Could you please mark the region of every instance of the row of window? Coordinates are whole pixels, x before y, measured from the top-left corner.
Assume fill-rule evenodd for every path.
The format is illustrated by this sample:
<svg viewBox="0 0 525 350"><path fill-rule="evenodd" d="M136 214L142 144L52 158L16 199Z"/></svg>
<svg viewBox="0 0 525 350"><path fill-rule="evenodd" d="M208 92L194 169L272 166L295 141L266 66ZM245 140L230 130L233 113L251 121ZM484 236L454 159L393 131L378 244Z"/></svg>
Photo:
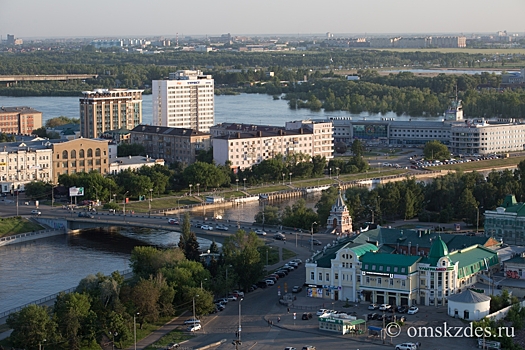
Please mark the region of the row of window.
<svg viewBox="0 0 525 350"><path fill-rule="evenodd" d="M77 151L72 149L69 153L66 149L62 153L62 159L68 159L68 154L72 159L77 158ZM78 152L78 156L79 158L83 158L85 157L85 153L84 149L80 149ZM101 149L96 147L95 152L95 157L100 157L101 155ZM93 151L90 147L88 150L87 148L87 157L93 157ZM57 155L56 159L60 159L60 154L57 154ZM105 156L107 151L103 151L103 155Z"/></svg>
<svg viewBox="0 0 525 350"><path fill-rule="evenodd" d="M402 273L406 273L406 269L405 267L401 267L400 269L396 266L393 267L393 272L395 273L400 271ZM384 267L383 265L379 265L379 268L376 270L376 265L372 265L371 268L372 271L380 271L384 271ZM385 272L391 272L391 266L386 266ZM369 270L369 265L367 264L364 265L364 270Z"/></svg>

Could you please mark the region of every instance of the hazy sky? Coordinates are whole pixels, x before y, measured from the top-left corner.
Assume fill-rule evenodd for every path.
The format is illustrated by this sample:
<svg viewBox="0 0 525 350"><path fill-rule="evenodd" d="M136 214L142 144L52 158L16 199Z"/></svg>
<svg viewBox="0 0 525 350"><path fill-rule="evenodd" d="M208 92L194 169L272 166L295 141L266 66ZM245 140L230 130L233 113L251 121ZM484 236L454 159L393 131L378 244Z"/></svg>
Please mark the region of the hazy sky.
<svg viewBox="0 0 525 350"><path fill-rule="evenodd" d="M522 19L525 14L525 0L334 0L330 1L298 0L140 0L0 0L0 33L5 41L6 34L13 34L18 38L45 37L113 37L130 36L141 37L148 36L203 35L214 35L229 33L233 35L248 34L285 34L354 33L358 34L389 33L462 33L466 35L474 33L493 33L500 30L506 30L510 33L525 32L525 24Z"/></svg>

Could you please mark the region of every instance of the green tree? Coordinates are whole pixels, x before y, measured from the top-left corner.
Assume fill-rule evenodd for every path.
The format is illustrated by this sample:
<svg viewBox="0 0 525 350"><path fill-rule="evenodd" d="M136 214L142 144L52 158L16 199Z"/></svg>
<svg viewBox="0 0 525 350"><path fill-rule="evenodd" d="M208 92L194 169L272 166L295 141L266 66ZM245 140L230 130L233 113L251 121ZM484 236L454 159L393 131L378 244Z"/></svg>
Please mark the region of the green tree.
<svg viewBox="0 0 525 350"><path fill-rule="evenodd" d="M141 144L134 144L120 143L117 147L117 155L118 157L139 156L145 156L146 154L145 147Z"/></svg>
<svg viewBox="0 0 525 350"><path fill-rule="evenodd" d="M263 243L254 232L247 233L243 230L238 230L236 233L226 238L223 245L223 251L226 263L231 265L238 279L236 283L241 289L246 289L257 281L262 276L263 267L258 249Z"/></svg>
<svg viewBox="0 0 525 350"><path fill-rule="evenodd" d="M49 314L49 310L46 306L32 305L28 305L17 312L9 315L5 323L13 330L9 338L12 344L17 348L36 349L45 342L52 343L56 336L56 325L52 320Z"/></svg>
<svg viewBox="0 0 525 350"><path fill-rule="evenodd" d="M68 343L70 349L78 349L83 341L90 342L95 339L95 332L93 320L97 317L91 309L91 304L88 295L84 294L74 293L65 294L61 293L57 298L54 307L54 318L58 326L58 329L62 336Z"/></svg>
<svg viewBox="0 0 525 350"><path fill-rule="evenodd" d="M156 285L151 275L149 279L140 279L136 285L132 288L131 297L134 307L134 312L138 313L137 319L140 325L141 330L145 321L149 322L153 322L158 319L160 312L158 303L160 296L160 290Z"/></svg>
<svg viewBox="0 0 525 350"><path fill-rule="evenodd" d="M183 221L178 247L184 252L184 254L188 260L197 261L200 259L200 255L199 246L195 233L191 231L191 226L189 213L186 212L184 216Z"/></svg>
<svg viewBox="0 0 525 350"><path fill-rule="evenodd" d="M35 181L25 184L25 191L26 197L28 197L32 200L43 200L51 197L52 185L41 181Z"/></svg>
<svg viewBox="0 0 525 350"><path fill-rule="evenodd" d="M430 160L439 160L444 161L442 160L450 159L450 152L447 146L436 140L434 140L426 143L424 147L423 152L425 159Z"/></svg>
<svg viewBox="0 0 525 350"><path fill-rule="evenodd" d="M265 205L263 211L259 211L255 216L254 219L256 223L262 223L270 225L278 225L280 222L279 212L279 208L274 206L269 205Z"/></svg>
<svg viewBox="0 0 525 350"><path fill-rule="evenodd" d="M214 254L218 254L220 251L218 246L216 242L214 241L216 240L213 240L210 246L210 253Z"/></svg>
<svg viewBox="0 0 525 350"><path fill-rule="evenodd" d="M355 139L352 143L351 148L352 153L354 157L358 158L362 158L364 154L364 147L363 143L359 139Z"/></svg>
<svg viewBox="0 0 525 350"><path fill-rule="evenodd" d="M300 199L294 203L292 207L286 206L282 214L282 219L281 219L283 226L299 228L310 230L311 226L313 222L321 222L317 214L310 208L306 208L306 203L304 199Z"/></svg>
<svg viewBox="0 0 525 350"><path fill-rule="evenodd" d="M330 211L336 200L338 195L338 189L332 186L326 190L322 191L321 199L316 203L315 207L317 211L318 219L318 223L326 223L328 219Z"/></svg>
<svg viewBox="0 0 525 350"><path fill-rule="evenodd" d="M210 187L214 187L223 185L229 183L229 179L227 175L218 167L212 164L197 161L193 164L184 169L183 174L183 178L185 183L194 185L198 183L202 187L200 188L206 190Z"/></svg>
<svg viewBox="0 0 525 350"><path fill-rule="evenodd" d="M130 265L134 273L137 277L148 278L155 275L161 269L166 266L170 267L174 266L180 261L184 260L183 252L178 249L171 249L161 250L154 247L146 246L136 246L131 253L130 261Z"/></svg>
<svg viewBox="0 0 525 350"><path fill-rule="evenodd" d="M470 189L466 188L461 194L459 201L457 205L457 213L459 217L464 219L467 224L475 224L476 222L477 212L479 204L474 197Z"/></svg>
<svg viewBox="0 0 525 350"><path fill-rule="evenodd" d="M80 118L71 118L64 116L58 116L60 117L51 118L46 121L45 126L46 128L50 128L50 129L54 128L58 126L69 124L80 124Z"/></svg>

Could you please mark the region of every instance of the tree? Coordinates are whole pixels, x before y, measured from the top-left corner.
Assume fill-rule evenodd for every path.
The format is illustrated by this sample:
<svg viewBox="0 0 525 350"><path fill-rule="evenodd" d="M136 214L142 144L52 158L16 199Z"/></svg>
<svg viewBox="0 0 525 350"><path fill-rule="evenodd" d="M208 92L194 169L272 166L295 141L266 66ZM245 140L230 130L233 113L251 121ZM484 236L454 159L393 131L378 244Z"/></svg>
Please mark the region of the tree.
<svg viewBox="0 0 525 350"><path fill-rule="evenodd" d="M138 283L132 288L131 297L134 307L134 312L139 313L138 318L141 330L143 325L144 321L154 322L158 319L160 311L159 310L158 301L160 297L160 291L155 284L151 276L149 279L140 279Z"/></svg>
<svg viewBox="0 0 525 350"><path fill-rule="evenodd" d="M364 153L364 148L363 144L359 139L355 139L352 144L351 146L351 150L354 157L359 158L363 157Z"/></svg>
<svg viewBox="0 0 525 350"><path fill-rule="evenodd" d="M197 161L193 164L189 166L185 169L183 173L183 177L184 181L188 184L195 184L199 183L201 187L207 190L208 187L214 187L223 185L229 183L229 179L227 175L218 167L212 164Z"/></svg>
<svg viewBox="0 0 525 350"><path fill-rule="evenodd" d="M58 116L60 117L51 118L46 121L45 126L46 128L50 128L51 129L58 126L69 124L80 124L80 118L71 118L64 116Z"/></svg>
<svg viewBox="0 0 525 350"><path fill-rule="evenodd" d="M214 254L218 254L220 252L217 244L214 239L211 244L209 249L210 251L210 253Z"/></svg>
<svg viewBox="0 0 525 350"><path fill-rule="evenodd" d="M450 158L450 152L447 146L436 140L426 142L423 152L425 159L430 160L440 160L442 161Z"/></svg>
<svg viewBox="0 0 525 350"><path fill-rule="evenodd" d="M271 225L277 225L280 223L279 212L279 208L274 206L269 205L265 205L267 206L264 206L264 210L257 213L254 218L256 223L261 223Z"/></svg>
<svg viewBox="0 0 525 350"><path fill-rule="evenodd" d="M331 209L335 202L337 198L338 194L338 189L335 187L331 187L326 190L322 191L322 194L320 199L315 206L317 210L318 219L318 223L323 223L327 222Z"/></svg>
<svg viewBox="0 0 525 350"><path fill-rule="evenodd" d="M97 317L91 309L91 305L88 294L71 293L67 294L62 293L57 298L54 307L54 318L58 326L58 329L62 336L68 342L70 349L78 349L83 340L90 341L95 339L95 332L93 319Z"/></svg>
<svg viewBox="0 0 525 350"><path fill-rule="evenodd" d="M188 260L198 261L200 259L200 255L199 246L195 233L191 231L191 226L189 213L186 212L184 216L183 221L180 237L178 245L180 249L184 252L184 254Z"/></svg>
<svg viewBox="0 0 525 350"><path fill-rule="evenodd" d="M52 339L56 337L55 333L56 329L56 325L52 320L49 314L49 310L46 306L32 305L28 305L18 312L9 315L6 321L7 325L13 330L10 336L10 340L14 346L18 348L35 349L45 342L51 343Z"/></svg>
<svg viewBox="0 0 525 350"><path fill-rule="evenodd" d="M294 203L292 207L287 206L284 210L282 214L282 222L283 226L299 228L310 230L311 226L313 222L321 222L319 219L317 214L310 208L306 208L306 203L304 199L300 199Z"/></svg>
<svg viewBox="0 0 525 350"><path fill-rule="evenodd" d="M247 233L243 230L238 230L236 233L226 238L223 245L223 250L226 264L231 264L238 278L237 283L241 289L246 289L257 281L261 276L263 271L263 267L258 249L263 243L254 232Z"/></svg>
<svg viewBox="0 0 525 350"><path fill-rule="evenodd" d="M145 147L141 144L137 144L133 143L133 144L122 143L117 146L117 156L119 157L138 156L142 155L142 156L146 155Z"/></svg>
<svg viewBox="0 0 525 350"><path fill-rule="evenodd" d="M34 181L29 183L25 184L25 193L27 197L31 198L31 200L43 200L49 198L51 195L52 185L41 181Z"/></svg>
<svg viewBox="0 0 525 350"><path fill-rule="evenodd" d="M137 277L148 278L149 276L154 275L162 268L168 266L174 266L180 261L184 260L183 252L177 249L171 249L161 250L154 247L137 246L132 251L130 259L130 265L134 273Z"/></svg>

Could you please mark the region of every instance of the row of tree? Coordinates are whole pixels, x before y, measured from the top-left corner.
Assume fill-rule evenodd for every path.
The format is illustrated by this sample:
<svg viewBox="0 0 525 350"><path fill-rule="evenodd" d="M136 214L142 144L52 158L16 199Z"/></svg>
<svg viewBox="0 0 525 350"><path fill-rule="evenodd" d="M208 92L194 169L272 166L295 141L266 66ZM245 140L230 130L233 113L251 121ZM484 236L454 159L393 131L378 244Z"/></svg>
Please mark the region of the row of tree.
<svg viewBox="0 0 525 350"><path fill-rule="evenodd" d="M56 349L78 349L82 347L94 347L113 338L119 348L130 343L133 338L133 325L135 320L141 329L145 323L155 322L161 317L174 316L176 310L187 309L191 311L194 303L197 316L207 314L216 308L213 302L214 295L223 296L234 287L247 289L261 278L264 273L261 256L262 243L254 232L247 233L241 230L226 239L219 260L213 259L208 265L201 262L198 243L190 227L190 219L187 213L183 221L179 248L167 249L159 249L149 246L135 247L131 253L130 264L133 271L133 279L125 280L117 271L108 277L102 274L90 275L81 280L74 293L59 295L53 307L49 309L44 306L31 305L8 317L7 323L13 330L9 342L17 348L36 349L40 346ZM213 243L209 250L218 252L217 244Z"/></svg>

